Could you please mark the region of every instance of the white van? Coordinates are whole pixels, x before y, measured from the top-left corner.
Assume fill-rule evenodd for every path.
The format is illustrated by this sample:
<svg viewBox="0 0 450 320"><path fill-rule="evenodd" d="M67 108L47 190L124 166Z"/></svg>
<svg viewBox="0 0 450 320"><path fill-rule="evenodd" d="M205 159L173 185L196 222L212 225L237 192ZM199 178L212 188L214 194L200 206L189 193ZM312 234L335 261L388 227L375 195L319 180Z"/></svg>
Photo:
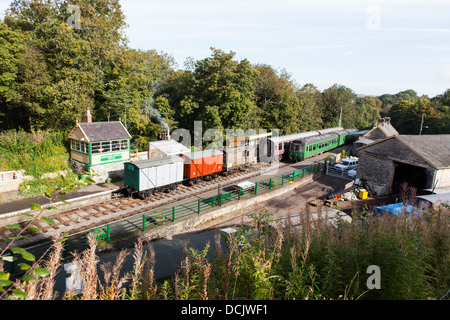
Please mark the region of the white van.
<svg viewBox="0 0 450 320"><path fill-rule="evenodd" d="M341 171L348 170L356 169L358 164L358 159L353 159L349 158L351 159L345 159L340 163L336 165L335 164L335 168L341 170Z"/></svg>

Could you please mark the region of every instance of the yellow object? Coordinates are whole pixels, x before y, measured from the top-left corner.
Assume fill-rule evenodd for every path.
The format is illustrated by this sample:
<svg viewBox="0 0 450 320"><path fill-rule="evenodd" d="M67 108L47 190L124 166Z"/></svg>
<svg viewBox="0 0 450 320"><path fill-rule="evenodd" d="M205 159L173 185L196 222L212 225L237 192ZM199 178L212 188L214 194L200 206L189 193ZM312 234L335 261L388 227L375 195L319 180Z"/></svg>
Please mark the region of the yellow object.
<svg viewBox="0 0 450 320"><path fill-rule="evenodd" d="M368 197L368 193L365 189L361 189L359 192L359 196L357 196L361 199L366 199Z"/></svg>

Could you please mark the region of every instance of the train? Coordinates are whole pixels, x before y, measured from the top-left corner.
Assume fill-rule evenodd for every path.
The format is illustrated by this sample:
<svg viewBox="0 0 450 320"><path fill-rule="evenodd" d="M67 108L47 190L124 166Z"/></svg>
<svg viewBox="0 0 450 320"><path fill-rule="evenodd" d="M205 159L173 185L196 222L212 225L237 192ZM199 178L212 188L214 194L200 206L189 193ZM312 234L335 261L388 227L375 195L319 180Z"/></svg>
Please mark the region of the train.
<svg viewBox="0 0 450 320"><path fill-rule="evenodd" d="M298 162L317 155L322 154L322 153L354 141L354 140L351 134L357 131L356 129L348 129L344 130L340 130L333 132L325 132L319 135L312 136L306 137L292 141L289 146L288 158L293 162Z"/></svg>
<svg viewBox="0 0 450 320"><path fill-rule="evenodd" d="M234 143L229 144L221 149L209 149L200 151L188 152L159 158L129 162L124 162L124 191L127 196L136 194L144 199L150 196L156 191L170 191L176 189L179 183L194 185L203 180L211 180L216 178L220 175L225 175L248 168L260 162L288 161L293 162L298 162L348 143L353 139L351 135L357 129L344 129L340 127L324 129L274 137L267 135L263 137L256 135L252 138L236 139ZM243 143L236 143L239 139Z"/></svg>

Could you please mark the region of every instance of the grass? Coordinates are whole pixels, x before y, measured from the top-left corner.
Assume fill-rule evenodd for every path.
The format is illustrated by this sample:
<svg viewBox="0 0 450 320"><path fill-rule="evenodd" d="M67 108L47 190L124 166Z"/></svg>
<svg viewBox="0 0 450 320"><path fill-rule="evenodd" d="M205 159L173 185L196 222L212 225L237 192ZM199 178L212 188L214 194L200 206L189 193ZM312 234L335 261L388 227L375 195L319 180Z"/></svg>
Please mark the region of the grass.
<svg viewBox="0 0 450 320"><path fill-rule="evenodd" d="M444 208L438 211L431 211L418 218L381 216L355 213L351 224L343 221L336 227L323 220L312 221L310 214L305 214L299 227L294 227L289 219L284 226L274 229L269 226L270 214L264 211L251 215L255 223L226 238L227 247L223 248L217 233L214 254L209 243L200 251L185 247L185 256L179 269L170 279L157 283L154 272L155 256L151 243L147 243L149 251L144 250L144 243L141 238L136 242L133 257L135 266L131 272L125 273L121 270L127 255L124 250L118 255L115 263L100 266L103 276L101 280L98 268L99 260L95 251L97 243L93 235L89 237L90 248L73 256L75 262L81 266L81 275L85 288L81 296L67 291L61 296L65 299L111 300L198 300L256 300L260 299L277 300L370 299L407 300L439 299L445 296L450 286L449 260L450 250L449 232L450 208ZM52 272L48 275L26 282L16 281L14 286L24 291L29 299L55 298L55 293L52 288ZM379 266L381 273L381 289L368 290L367 281L370 275L366 272L370 265ZM49 270L55 270L60 263L61 243L55 242L53 253L47 261L30 269L44 266ZM3 291L3 297L8 296L8 291Z"/></svg>

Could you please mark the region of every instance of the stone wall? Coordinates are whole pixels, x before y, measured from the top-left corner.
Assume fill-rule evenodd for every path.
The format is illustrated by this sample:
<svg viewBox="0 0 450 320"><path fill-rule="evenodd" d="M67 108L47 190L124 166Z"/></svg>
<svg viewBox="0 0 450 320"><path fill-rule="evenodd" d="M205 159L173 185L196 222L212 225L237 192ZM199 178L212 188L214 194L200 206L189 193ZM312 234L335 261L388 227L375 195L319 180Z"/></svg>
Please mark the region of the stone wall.
<svg viewBox="0 0 450 320"><path fill-rule="evenodd" d="M97 183L103 183L112 175L117 175L123 178L124 174L124 162L119 162L115 163L96 166L91 167L90 170L88 165L80 163L76 161L72 160L71 163L72 170L77 174L80 174L89 172L93 180Z"/></svg>
<svg viewBox="0 0 450 320"><path fill-rule="evenodd" d="M370 191L379 196L384 196L390 194L395 173L395 163L397 162L409 164L418 167L423 167L426 180L426 187L431 188L434 180L438 179L442 182L438 185L450 185L450 171L437 173L434 179L435 169L429 165L430 164L420 157L400 142L395 139L390 139L383 142L377 143L368 146L362 149L359 159L357 174L357 178L366 182L366 186Z"/></svg>
<svg viewBox="0 0 450 320"><path fill-rule="evenodd" d="M359 157L357 174L357 178L358 178L366 183L366 187L374 194L378 196L384 196L389 194L394 176L395 170L395 165L393 161L375 156L364 152Z"/></svg>

